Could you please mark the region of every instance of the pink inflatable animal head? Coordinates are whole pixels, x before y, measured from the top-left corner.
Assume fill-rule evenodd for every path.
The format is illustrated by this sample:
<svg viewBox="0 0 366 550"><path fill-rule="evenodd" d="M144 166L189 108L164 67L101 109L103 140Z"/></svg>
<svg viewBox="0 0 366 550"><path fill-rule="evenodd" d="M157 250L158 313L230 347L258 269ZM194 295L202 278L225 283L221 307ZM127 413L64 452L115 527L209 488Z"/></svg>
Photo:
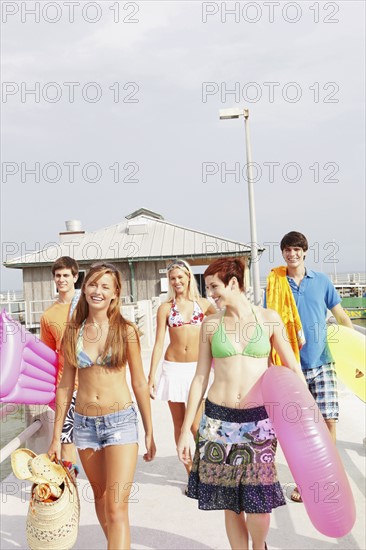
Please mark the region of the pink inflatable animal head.
<svg viewBox="0 0 366 550"><path fill-rule="evenodd" d="M48 404L55 399L56 385L55 387L58 361L57 354L27 330L18 322L12 319L4 309L0 316L0 353L1 357L0 368L1 383L0 396L0 402L22 404Z"/></svg>

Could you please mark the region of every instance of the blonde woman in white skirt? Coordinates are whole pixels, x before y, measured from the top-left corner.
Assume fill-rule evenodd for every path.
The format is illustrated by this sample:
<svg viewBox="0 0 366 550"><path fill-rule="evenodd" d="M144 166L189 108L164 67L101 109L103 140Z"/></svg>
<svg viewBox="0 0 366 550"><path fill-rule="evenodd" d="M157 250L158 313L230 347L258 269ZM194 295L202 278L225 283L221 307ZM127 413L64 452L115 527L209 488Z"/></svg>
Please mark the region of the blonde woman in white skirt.
<svg viewBox="0 0 366 550"><path fill-rule="evenodd" d="M205 316L216 313L215 307L207 300L200 296L194 276L188 263L182 260L175 260L167 269L169 288L166 302L160 305L157 314L157 321L156 340L152 355L148 382L150 390L150 396L168 402L174 426L174 438L177 445L179 438L184 418L190 385L195 374L198 357L200 327ZM165 353L161 374L158 384L156 384L156 372L163 353L165 335L168 326L170 341ZM202 411L200 408L190 430L195 438ZM192 465L191 461L185 465L188 475Z"/></svg>

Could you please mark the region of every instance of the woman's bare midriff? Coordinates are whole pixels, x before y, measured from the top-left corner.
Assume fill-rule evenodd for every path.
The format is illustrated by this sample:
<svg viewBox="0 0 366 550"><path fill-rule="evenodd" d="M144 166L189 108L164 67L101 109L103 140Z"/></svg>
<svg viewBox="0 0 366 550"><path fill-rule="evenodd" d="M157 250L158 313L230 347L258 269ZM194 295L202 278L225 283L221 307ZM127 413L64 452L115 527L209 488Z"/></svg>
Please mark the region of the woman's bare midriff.
<svg viewBox="0 0 366 550"><path fill-rule="evenodd" d="M199 347L199 343L200 327L195 325L184 325L184 326L169 328L169 332L170 342L165 354L165 360L175 362L197 362Z"/></svg>
<svg viewBox="0 0 366 550"><path fill-rule="evenodd" d="M219 405L230 408L250 408L264 405L261 389L261 379L268 367L268 358L252 358L239 355L226 358L214 359L214 381L209 390L208 395L208 399L212 402Z"/></svg>
<svg viewBox="0 0 366 550"><path fill-rule="evenodd" d="M79 414L86 416L101 416L123 410L132 405L132 400L130 391L126 381L126 368L107 367L98 365L94 365L84 369L78 369L79 387L76 398L75 411Z"/></svg>

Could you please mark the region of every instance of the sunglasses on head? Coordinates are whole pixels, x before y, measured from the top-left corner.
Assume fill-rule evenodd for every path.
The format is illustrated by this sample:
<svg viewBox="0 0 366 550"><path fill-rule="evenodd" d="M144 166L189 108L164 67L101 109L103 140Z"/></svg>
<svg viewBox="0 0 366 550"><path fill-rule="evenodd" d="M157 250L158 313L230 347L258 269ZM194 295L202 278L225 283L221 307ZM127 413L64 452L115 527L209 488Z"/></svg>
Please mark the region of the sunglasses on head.
<svg viewBox="0 0 366 550"><path fill-rule="evenodd" d="M113 272L117 272L118 271L116 267L116 266L111 263L103 262L96 262L91 265L91 269L96 268L101 268L107 269Z"/></svg>
<svg viewBox="0 0 366 550"><path fill-rule="evenodd" d="M182 261L177 260L169 265L166 269L169 271L175 267L182 267L188 270L188 266Z"/></svg>

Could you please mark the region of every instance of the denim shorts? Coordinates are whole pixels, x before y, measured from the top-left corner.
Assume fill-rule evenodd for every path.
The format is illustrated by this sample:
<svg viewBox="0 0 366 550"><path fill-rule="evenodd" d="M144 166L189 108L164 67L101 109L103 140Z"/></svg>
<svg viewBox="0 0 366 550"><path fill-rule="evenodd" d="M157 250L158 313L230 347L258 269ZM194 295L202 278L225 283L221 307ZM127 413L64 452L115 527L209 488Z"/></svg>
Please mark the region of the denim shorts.
<svg viewBox="0 0 366 550"><path fill-rule="evenodd" d="M107 446L114 445L121 445L125 444L138 443L138 421L136 408L132 406L126 409L117 411L117 412L101 416L87 416L81 415L76 412L74 414L74 443L78 449L85 449L90 448L94 450L99 450Z"/></svg>

